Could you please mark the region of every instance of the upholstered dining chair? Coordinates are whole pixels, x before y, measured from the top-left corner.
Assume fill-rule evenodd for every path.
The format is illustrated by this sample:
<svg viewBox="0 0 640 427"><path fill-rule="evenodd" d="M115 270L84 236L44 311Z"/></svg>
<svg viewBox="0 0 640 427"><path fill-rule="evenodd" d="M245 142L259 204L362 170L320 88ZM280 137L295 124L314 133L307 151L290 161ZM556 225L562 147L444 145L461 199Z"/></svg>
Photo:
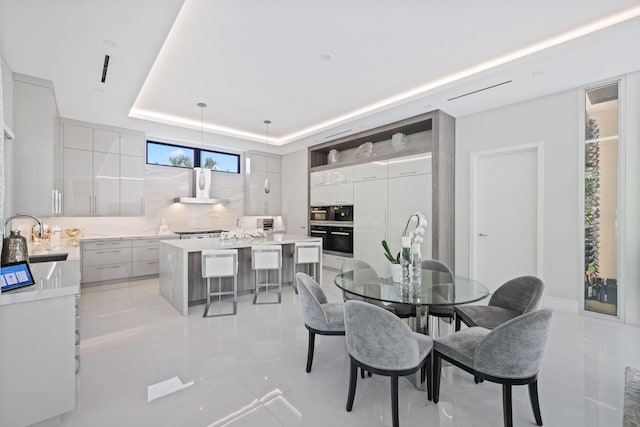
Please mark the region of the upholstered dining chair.
<svg viewBox="0 0 640 427"><path fill-rule="evenodd" d="M413 307L407 305L390 303L385 303L372 299L366 299L343 291L343 297L344 301L353 300L365 301L379 306L393 313L400 318L404 318L415 317L415 311ZM352 271L358 271L359 276L362 278L370 277L372 281L378 281L379 277L375 269L371 265L364 261L357 259L348 259L344 261L341 269L341 273L344 273Z"/></svg>
<svg viewBox="0 0 640 427"><path fill-rule="evenodd" d="M329 303L321 287L309 276L302 272L298 272L295 276L301 303L302 313L305 326L308 330L308 349L306 369L307 374L311 371L315 345L315 335L345 335L343 303Z"/></svg>
<svg viewBox="0 0 640 427"><path fill-rule="evenodd" d="M499 325L522 314L530 312L538 308L544 291L544 284L539 278L531 276L523 276L508 281L499 287L492 295L487 305L461 305L455 307L455 330L460 331L461 322L470 327L479 326L489 329L493 329Z"/></svg>
<svg viewBox="0 0 640 427"><path fill-rule="evenodd" d="M483 327L472 327L459 332L435 339L433 355L433 403L439 402L441 360L443 359L483 380L502 384L504 426L512 427L512 385L528 385L530 400L537 425L542 426L542 421L538 397L537 376L541 363L550 325L552 313L551 309L542 309L524 314L508 321L491 330Z"/></svg>
<svg viewBox="0 0 640 427"><path fill-rule="evenodd" d="M344 305L344 316L347 348L350 360L350 376L349 389L346 410L352 411L355 396L358 368L377 374L391 377L392 426L399 427L398 400L398 377L409 375L421 369L421 379L427 381L428 399L432 399L431 378L431 352L433 345L433 340L428 336L414 332L399 318L392 313L376 305L354 300L349 300Z"/></svg>
<svg viewBox="0 0 640 427"><path fill-rule="evenodd" d="M422 260L422 269L430 270L447 275L452 285L443 287L447 295L442 296L452 301L451 305L445 305L441 306L433 305L429 307L429 315L435 318L446 318L451 323L455 316L455 307L454 305L455 297L454 274L447 264L435 259Z"/></svg>

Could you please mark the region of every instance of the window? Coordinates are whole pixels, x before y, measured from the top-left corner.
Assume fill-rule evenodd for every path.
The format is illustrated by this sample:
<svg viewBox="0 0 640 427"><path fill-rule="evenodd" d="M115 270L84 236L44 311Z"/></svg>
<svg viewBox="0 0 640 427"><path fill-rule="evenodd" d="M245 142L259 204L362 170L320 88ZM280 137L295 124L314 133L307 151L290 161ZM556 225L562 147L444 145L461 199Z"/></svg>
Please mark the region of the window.
<svg viewBox="0 0 640 427"><path fill-rule="evenodd" d="M235 154L226 153L215 151L210 151L200 150L200 163L201 167L209 168L217 171L235 173L240 173L240 156Z"/></svg>
<svg viewBox="0 0 640 427"><path fill-rule="evenodd" d="M147 164L187 168L200 167L206 167L216 171L240 174L240 155L231 153L204 150L177 145L153 141L148 140L147 143Z"/></svg>

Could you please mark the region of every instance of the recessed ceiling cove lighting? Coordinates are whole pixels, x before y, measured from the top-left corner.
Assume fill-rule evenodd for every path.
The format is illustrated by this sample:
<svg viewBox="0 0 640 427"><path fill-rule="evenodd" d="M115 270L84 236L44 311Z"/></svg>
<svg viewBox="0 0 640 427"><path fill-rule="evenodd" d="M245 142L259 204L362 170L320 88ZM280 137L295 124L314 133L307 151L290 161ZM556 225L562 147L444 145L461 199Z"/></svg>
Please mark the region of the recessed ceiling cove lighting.
<svg viewBox="0 0 640 427"><path fill-rule="evenodd" d="M319 57L322 59L328 61L332 60L334 56L332 53L326 52L328 53L324 53Z"/></svg>

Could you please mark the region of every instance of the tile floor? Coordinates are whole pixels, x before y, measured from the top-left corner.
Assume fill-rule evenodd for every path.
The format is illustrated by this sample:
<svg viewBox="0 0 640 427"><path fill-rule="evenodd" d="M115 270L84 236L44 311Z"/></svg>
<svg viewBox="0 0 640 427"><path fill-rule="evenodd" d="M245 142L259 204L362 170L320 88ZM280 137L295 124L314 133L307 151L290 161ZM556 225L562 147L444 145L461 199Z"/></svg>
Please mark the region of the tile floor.
<svg viewBox="0 0 640 427"><path fill-rule="evenodd" d="M348 360L343 337L318 337L312 373L305 373L307 333L302 322L298 298L290 287L285 288L282 304L253 306L250 294L240 297L237 316L202 319L203 305L191 307L189 317L182 317L158 294L158 280L154 279L119 285L84 288L81 300L81 373L77 379L77 402L75 410L63 416L63 426L287 426L343 426L391 426L389 378L376 376L359 381L353 411L345 412L348 377ZM621 426L625 365L640 367L640 328L556 311L539 380L542 415L545 426ZM470 375L450 366L444 368L440 403L436 406L406 380L400 382L400 426L503 426L500 385L486 383L476 385ZM535 426L526 387L514 387L514 425ZM149 401L148 386L164 382L174 382L178 391ZM342 301L341 293L331 282L332 273L326 270L324 287L330 301ZM163 392L159 384L153 390Z"/></svg>

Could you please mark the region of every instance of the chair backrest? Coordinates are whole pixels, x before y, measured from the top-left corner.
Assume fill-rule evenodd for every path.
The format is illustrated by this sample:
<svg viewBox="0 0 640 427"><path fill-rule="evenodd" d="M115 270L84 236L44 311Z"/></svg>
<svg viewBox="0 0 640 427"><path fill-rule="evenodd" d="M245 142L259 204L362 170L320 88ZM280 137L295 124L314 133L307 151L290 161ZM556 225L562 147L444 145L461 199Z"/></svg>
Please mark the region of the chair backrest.
<svg viewBox="0 0 640 427"><path fill-rule="evenodd" d="M482 373L503 378L527 378L537 374L541 363L550 326L552 314L552 309L541 309L521 315L498 326L487 335L478 346L473 358L474 364L473 368Z"/></svg>
<svg viewBox="0 0 640 427"><path fill-rule="evenodd" d="M354 280L356 280L355 276L357 275L359 281L371 281L375 282L379 280L379 276L373 267L366 262L358 259L348 258L343 262L341 270L342 274L350 272L353 272ZM345 292L343 292L343 301L354 300L364 301L364 298Z"/></svg>
<svg viewBox="0 0 640 427"><path fill-rule="evenodd" d="M422 260L422 269L426 269L440 272L447 273L453 278L454 275L452 271L449 266L439 260L433 259Z"/></svg>
<svg viewBox="0 0 640 427"><path fill-rule="evenodd" d="M364 302L351 300L346 302L344 306L346 343L349 354L358 361L375 368L387 370L394 370L411 369L419 364L419 351L417 343L410 328L399 318L394 314L378 306Z"/></svg>
<svg viewBox="0 0 640 427"><path fill-rule="evenodd" d="M319 263L322 255L322 241L312 241L308 242L294 242L295 256L295 263L300 264Z"/></svg>
<svg viewBox="0 0 640 427"><path fill-rule="evenodd" d="M539 278L531 276L523 276L508 281L499 287L493 294L489 301L488 305L500 307L523 314L537 309L544 291L544 284Z"/></svg>
<svg viewBox="0 0 640 427"><path fill-rule="evenodd" d="M251 247L252 269L256 270L273 269L280 269L282 265L282 247L279 245L259 245Z"/></svg>
<svg viewBox="0 0 640 427"><path fill-rule="evenodd" d="M309 276L302 272L298 272L295 276L298 290L299 292L304 323L311 328L322 331L328 329L328 319L321 305L327 303L327 299L321 287Z"/></svg>
<svg viewBox="0 0 640 427"><path fill-rule="evenodd" d="M433 287L433 293L434 301L450 302L452 306L446 306L450 311L454 311L455 293L455 286L454 282L455 278L454 274L450 268L444 263L435 259L422 260L422 269L430 270L437 272L433 279L434 285L437 283L436 280L443 284L434 286ZM422 272L423 276L426 272Z"/></svg>
<svg viewBox="0 0 640 427"><path fill-rule="evenodd" d="M227 277L237 275L238 269L238 252L235 248L230 250L202 250L202 278L213 277Z"/></svg>

